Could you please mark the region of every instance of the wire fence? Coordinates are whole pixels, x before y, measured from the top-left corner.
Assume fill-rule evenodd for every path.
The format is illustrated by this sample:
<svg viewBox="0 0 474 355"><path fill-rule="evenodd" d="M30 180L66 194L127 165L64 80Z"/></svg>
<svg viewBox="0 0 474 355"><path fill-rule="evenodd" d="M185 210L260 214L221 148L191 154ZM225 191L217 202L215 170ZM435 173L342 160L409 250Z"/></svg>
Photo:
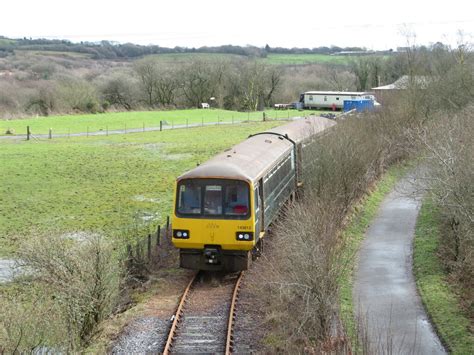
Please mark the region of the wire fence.
<svg viewBox="0 0 474 355"><path fill-rule="evenodd" d="M173 247L171 241L171 227L169 217L167 217L167 223L163 226L159 225L155 232L146 235L138 236L134 241L127 243L126 247L127 259L127 269L130 274L137 276L146 273L151 269L159 266L165 262L170 257L175 257L176 251Z"/></svg>
<svg viewBox="0 0 474 355"><path fill-rule="evenodd" d="M181 124L169 123L166 121L160 121L158 126L147 126L144 122L140 128L129 128L125 123L122 129L110 129L107 125L103 128L94 131L87 126L85 132L71 132L70 128L66 133L64 129L58 132L50 128L47 133L38 133L33 131L30 126L26 127L25 135L18 134L13 136L0 136L3 138L25 138L26 140L39 139L67 138L76 137L84 137L107 136L115 134L142 133L146 132L172 130L175 129L183 129L208 126L231 125L255 122L278 121L285 121L297 118L294 116L282 117L278 118L269 116L264 113L262 119L257 120L253 119L243 120L226 119L213 122L208 122L203 120L199 123L196 123L194 119L191 123L187 120Z"/></svg>

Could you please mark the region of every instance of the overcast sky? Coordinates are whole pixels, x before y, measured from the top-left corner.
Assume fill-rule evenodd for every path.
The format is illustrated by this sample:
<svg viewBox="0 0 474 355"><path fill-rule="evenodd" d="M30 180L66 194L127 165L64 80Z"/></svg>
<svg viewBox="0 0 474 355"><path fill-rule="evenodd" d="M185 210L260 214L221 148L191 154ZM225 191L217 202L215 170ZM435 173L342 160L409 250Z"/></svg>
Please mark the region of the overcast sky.
<svg viewBox="0 0 474 355"><path fill-rule="evenodd" d="M363 46L369 49L387 49L407 45L407 33L416 35L415 44L430 44L438 41L454 46L459 42L459 31L464 32L464 42L473 42L474 28L474 6L471 1L461 0L440 1L394 0L335 1L299 0L294 1L222 0L166 0L2 0L0 7L0 35L16 38L21 37L69 39L74 42L107 40L143 44L155 44L168 47L180 46L193 47L229 44L280 47Z"/></svg>

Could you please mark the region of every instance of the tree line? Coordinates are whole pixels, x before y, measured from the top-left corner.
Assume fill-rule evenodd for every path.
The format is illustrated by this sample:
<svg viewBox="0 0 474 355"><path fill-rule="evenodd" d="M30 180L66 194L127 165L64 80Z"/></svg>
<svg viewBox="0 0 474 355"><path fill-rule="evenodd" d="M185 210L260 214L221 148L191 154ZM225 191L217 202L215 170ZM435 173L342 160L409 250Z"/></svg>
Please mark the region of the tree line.
<svg viewBox="0 0 474 355"><path fill-rule="evenodd" d="M47 115L61 113L93 113L111 110L122 111L201 107L201 103L208 102L211 106L231 110L250 111L261 110L276 103L289 103L298 100L300 93L308 90L369 91L376 86L390 84L404 75L438 78L457 68L456 63L468 57L471 53L465 45L454 49L438 43L430 47L410 47L407 51L387 56L356 56L348 60L347 64L336 64L332 63L301 65L271 65L258 58L229 56L207 57L201 55L177 57L171 61L159 56L147 56L134 60L96 60L88 57L40 54L23 51L0 59L0 117L19 117L27 115ZM472 89L465 87L464 91Z"/></svg>
<svg viewBox="0 0 474 355"><path fill-rule="evenodd" d="M312 48L285 48L279 47L271 48L268 44L262 48L255 46L236 46L232 45L210 46L203 46L198 48L177 46L173 48L162 47L158 45L141 45L130 43L123 44L110 41L90 42L82 42L76 43L66 40L21 38L22 39L9 39L0 35L0 56L6 56L14 52L14 50L33 50L50 51L73 52L89 54L95 59L135 58L153 54L176 53L216 53L240 55L252 57L265 57L269 53L292 54L330 54L342 51L363 51L366 49L359 47L352 47L324 46Z"/></svg>

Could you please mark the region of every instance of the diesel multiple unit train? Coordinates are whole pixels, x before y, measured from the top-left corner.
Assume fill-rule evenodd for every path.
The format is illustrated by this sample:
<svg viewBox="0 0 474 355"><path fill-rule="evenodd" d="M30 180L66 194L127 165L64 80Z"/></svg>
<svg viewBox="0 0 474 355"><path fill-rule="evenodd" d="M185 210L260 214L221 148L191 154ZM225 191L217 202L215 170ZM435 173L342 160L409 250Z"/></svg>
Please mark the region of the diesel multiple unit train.
<svg viewBox="0 0 474 355"><path fill-rule="evenodd" d="M285 202L295 196L296 191L302 184L303 159L305 149L316 136L336 123L321 116L296 120L271 130L253 135L241 143L229 149L177 178L175 191L174 210L172 218L172 242L180 251L180 266L187 269L238 271L247 269L253 253L259 247L270 224L274 221Z"/></svg>

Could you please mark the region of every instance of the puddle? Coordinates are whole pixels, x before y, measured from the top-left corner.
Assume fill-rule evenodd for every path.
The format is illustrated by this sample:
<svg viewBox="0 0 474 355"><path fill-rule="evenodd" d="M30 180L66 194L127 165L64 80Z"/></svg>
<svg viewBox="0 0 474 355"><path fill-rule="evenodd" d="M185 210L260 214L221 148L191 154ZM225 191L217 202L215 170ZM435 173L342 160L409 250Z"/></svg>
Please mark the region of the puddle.
<svg viewBox="0 0 474 355"><path fill-rule="evenodd" d="M152 152L161 151L166 144L167 143L147 143L141 145L145 150L152 151Z"/></svg>
<svg viewBox="0 0 474 355"><path fill-rule="evenodd" d="M62 235L63 238L68 239L74 240L79 242L83 242L87 240L91 237L94 236L98 236L95 234L88 233L86 232L81 231L77 232L72 232L66 233Z"/></svg>
<svg viewBox="0 0 474 355"><path fill-rule="evenodd" d="M132 199L136 201L143 202L159 203L159 199L157 198L149 198L142 195L135 195Z"/></svg>
<svg viewBox="0 0 474 355"><path fill-rule="evenodd" d="M0 259L0 283L5 283L10 281L16 276L20 273L20 272L16 266L16 261L12 259Z"/></svg>
<svg viewBox="0 0 474 355"><path fill-rule="evenodd" d="M171 160L175 161L176 160L180 160L192 158L193 155L189 153L180 153L182 154L176 153L178 154L168 154L163 156L164 159L167 160Z"/></svg>
<svg viewBox="0 0 474 355"><path fill-rule="evenodd" d="M155 220L159 218L159 214L157 213L152 213L144 212L140 217L143 221L147 222Z"/></svg>

